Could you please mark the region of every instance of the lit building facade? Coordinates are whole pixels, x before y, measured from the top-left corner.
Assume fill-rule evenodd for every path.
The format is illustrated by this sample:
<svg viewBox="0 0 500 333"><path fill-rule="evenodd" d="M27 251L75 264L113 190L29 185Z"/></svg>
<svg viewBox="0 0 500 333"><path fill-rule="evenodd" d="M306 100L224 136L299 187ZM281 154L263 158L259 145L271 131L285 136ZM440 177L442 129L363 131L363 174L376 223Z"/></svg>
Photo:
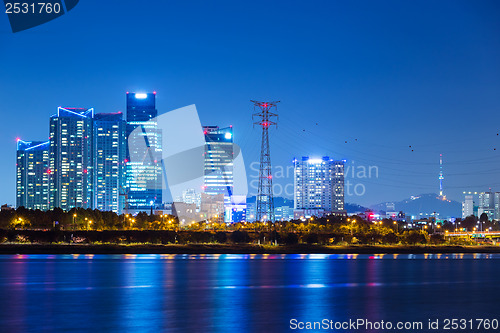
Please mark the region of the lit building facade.
<svg viewBox="0 0 500 333"><path fill-rule="evenodd" d="M243 222L247 222L247 209L246 196L242 195L232 195L230 199L232 200L229 204L225 204L225 222L234 223Z"/></svg>
<svg viewBox="0 0 500 333"><path fill-rule="evenodd" d="M294 210L292 207L286 206L281 206L279 207L275 207L274 212L276 221L288 221L294 219Z"/></svg>
<svg viewBox="0 0 500 333"><path fill-rule="evenodd" d="M16 206L30 209L49 210L49 205L49 150L50 142L33 141L29 142L21 140L17 140L16 185Z"/></svg>
<svg viewBox="0 0 500 333"><path fill-rule="evenodd" d="M465 218L469 216L474 215L474 202L473 195L465 195L465 199L462 203L462 218Z"/></svg>
<svg viewBox="0 0 500 333"><path fill-rule="evenodd" d="M294 158L294 210L308 212L315 210L321 215L330 214L345 214L344 205L344 161L333 160L326 156L320 159L312 159L308 157L304 157L300 160Z"/></svg>
<svg viewBox="0 0 500 333"><path fill-rule="evenodd" d="M247 221L252 222L256 221L255 220L256 212L256 202L246 203L246 215Z"/></svg>
<svg viewBox="0 0 500 333"><path fill-rule="evenodd" d="M489 219L500 219L500 192L480 192L478 195L478 217L480 217L482 213L486 213Z"/></svg>
<svg viewBox="0 0 500 333"><path fill-rule="evenodd" d="M187 203L190 204L195 204L198 210L201 204L201 193L197 193L194 188L190 188L185 190L182 193L182 198L176 201Z"/></svg>
<svg viewBox="0 0 500 333"><path fill-rule="evenodd" d="M233 188L234 184L233 173L234 149L233 140L233 131L232 126L224 128L220 128L217 126L204 126L203 129L205 137L204 168L204 183L203 192L210 195L215 195L222 194L224 197L225 212L224 217L224 222L233 222L233 209L239 210L242 208L233 203Z"/></svg>
<svg viewBox="0 0 500 333"><path fill-rule="evenodd" d="M95 196L94 200L96 209L103 211L112 211L116 213L121 214L124 207L124 196L119 194L125 192L125 178L126 130L126 123L123 118L123 114L120 112L116 113L99 113L94 116L93 140L95 153L94 160Z"/></svg>
<svg viewBox="0 0 500 333"><path fill-rule="evenodd" d="M221 223L225 221L224 216L225 212L224 209L225 205L224 200L224 194L213 194L201 193L201 204L199 213L200 219L198 220L207 220L213 222Z"/></svg>
<svg viewBox="0 0 500 333"><path fill-rule="evenodd" d="M222 193L228 202L228 197L232 195L233 189L233 132L232 127L222 128L215 126L204 126L203 128L206 142L205 146L204 167L204 192L213 195Z"/></svg>
<svg viewBox="0 0 500 333"><path fill-rule="evenodd" d="M93 208L94 200L93 186L94 182L94 171L93 158L94 154L93 135L93 124L94 110L90 108L65 108L59 107L57 113L50 118L49 176L49 204L50 208L57 207L68 210L74 207Z"/></svg>
<svg viewBox="0 0 500 333"><path fill-rule="evenodd" d="M494 195L494 210L495 214L494 215L494 219L498 221L499 219L500 221L500 192L495 192Z"/></svg>
<svg viewBox="0 0 500 333"><path fill-rule="evenodd" d="M128 210L132 213L154 209L161 206L162 202L162 149L161 145L162 141L161 132L158 128L156 119L157 115L156 102L156 93L127 93L127 134L126 165L126 186L128 194Z"/></svg>

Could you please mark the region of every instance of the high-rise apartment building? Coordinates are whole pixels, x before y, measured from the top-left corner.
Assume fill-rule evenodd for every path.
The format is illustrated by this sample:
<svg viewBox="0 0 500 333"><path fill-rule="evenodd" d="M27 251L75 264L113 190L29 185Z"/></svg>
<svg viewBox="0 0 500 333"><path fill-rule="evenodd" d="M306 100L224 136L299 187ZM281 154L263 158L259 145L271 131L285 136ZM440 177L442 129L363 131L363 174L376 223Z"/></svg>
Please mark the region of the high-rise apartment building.
<svg viewBox="0 0 500 333"><path fill-rule="evenodd" d="M161 154L161 134L156 125L155 94L127 94L127 115L128 123L124 120L122 112L94 114L94 108L77 108L59 107L56 114L50 117L50 137L48 142L26 142L19 139L17 149L17 205L33 209L49 209L57 207L67 211L75 207L96 209L121 213L128 204L134 210L148 211L152 207L160 206L162 201ZM125 197L129 199L126 204ZM130 140L126 141L129 134Z"/></svg>
<svg viewBox="0 0 500 333"><path fill-rule="evenodd" d="M465 199L462 203L462 218L465 218L469 216L474 215L474 202L473 195L465 195Z"/></svg>
<svg viewBox="0 0 500 333"><path fill-rule="evenodd" d="M124 196L119 194L125 192L125 171L126 137L126 123L123 118L123 114L119 112L117 113L99 113L94 115L93 141L95 154L94 159L95 198L94 199L96 209L103 211L112 211L120 214L124 207Z"/></svg>
<svg viewBox="0 0 500 333"><path fill-rule="evenodd" d="M300 160L294 158L294 209L297 211L303 210L309 212L316 209L321 214L344 214L344 161L337 161L326 156L320 159L312 159L308 157L304 157Z"/></svg>
<svg viewBox="0 0 500 333"><path fill-rule="evenodd" d="M16 185L16 207L22 206L28 209L36 209L45 210L49 209L49 184L48 180L50 171L48 167L49 161L49 142L33 141L29 142L21 140L17 140Z"/></svg>
<svg viewBox="0 0 500 333"><path fill-rule="evenodd" d="M49 182L49 206L62 208L64 210L68 210L74 207L93 208L94 200L94 170L93 159L94 155L93 134L93 126L94 108L65 108L59 107L57 114L50 117Z"/></svg>
<svg viewBox="0 0 500 333"><path fill-rule="evenodd" d="M500 192L495 192L494 195L494 214L493 218L497 221L500 220Z"/></svg>
<svg viewBox="0 0 500 333"><path fill-rule="evenodd" d="M156 118L158 114L156 107L156 93L127 93L127 131L126 170L126 184L128 195L128 208L129 212L133 213L141 211L148 211L161 206L162 200L162 145L161 130L158 129Z"/></svg>
<svg viewBox="0 0 500 333"><path fill-rule="evenodd" d="M480 192L478 196L478 217L480 217L482 213L486 213L489 219L500 219L500 192Z"/></svg>

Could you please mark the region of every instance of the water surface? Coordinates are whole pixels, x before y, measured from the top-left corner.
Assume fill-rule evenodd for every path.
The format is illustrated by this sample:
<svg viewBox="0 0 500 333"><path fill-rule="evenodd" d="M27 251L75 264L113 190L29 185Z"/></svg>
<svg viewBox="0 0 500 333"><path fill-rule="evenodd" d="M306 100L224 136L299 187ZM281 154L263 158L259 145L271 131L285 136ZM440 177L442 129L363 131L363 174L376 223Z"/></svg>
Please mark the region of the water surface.
<svg viewBox="0 0 500 333"><path fill-rule="evenodd" d="M294 318L300 321L320 321L325 318L336 321L363 318L374 321L422 321L427 323L428 319L463 318L500 318L498 303L500 299L500 254L365 255L334 255L311 254L306 255L0 255L0 332L103 332L290 332L290 320Z"/></svg>

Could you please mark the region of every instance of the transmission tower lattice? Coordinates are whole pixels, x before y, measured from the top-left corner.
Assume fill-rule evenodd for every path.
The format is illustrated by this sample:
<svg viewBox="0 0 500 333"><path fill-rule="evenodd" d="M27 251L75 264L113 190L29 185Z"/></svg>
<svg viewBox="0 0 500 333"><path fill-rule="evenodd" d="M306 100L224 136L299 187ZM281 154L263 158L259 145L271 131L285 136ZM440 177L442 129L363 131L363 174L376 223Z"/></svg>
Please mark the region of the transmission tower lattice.
<svg viewBox="0 0 500 333"><path fill-rule="evenodd" d="M260 125L262 128L262 137L259 174L259 181L257 198L256 203L256 221L274 221L274 206L273 197L272 174L271 165L270 150L268 130L270 126L277 126L278 114L269 111L273 108L277 110L277 104L280 101L268 102L260 102L251 100L254 104L254 112L257 106L261 111L252 115L252 119L254 120L254 125Z"/></svg>

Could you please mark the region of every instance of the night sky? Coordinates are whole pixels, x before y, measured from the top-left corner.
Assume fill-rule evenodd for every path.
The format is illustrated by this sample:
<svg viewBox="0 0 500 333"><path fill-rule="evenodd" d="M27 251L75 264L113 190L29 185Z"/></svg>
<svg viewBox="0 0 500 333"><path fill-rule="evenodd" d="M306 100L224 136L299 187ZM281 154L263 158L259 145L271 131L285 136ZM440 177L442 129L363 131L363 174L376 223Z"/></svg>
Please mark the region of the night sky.
<svg viewBox="0 0 500 333"><path fill-rule="evenodd" d="M462 201L462 191L500 190L500 3L495 1L212 1L108 1L84 0L67 14L42 26L12 34L6 14L0 14L0 112L2 116L0 136L0 203L15 204L15 173L16 137L26 140L48 140L49 117L59 106L95 108L96 112L125 111L125 91L157 91L157 107L161 113L195 103L204 125L234 126L235 142L241 146L250 177L256 175L249 164L259 159L260 131L252 126L253 107L249 100L279 100L279 128L271 130L271 149L273 166L290 167L293 157L326 155L347 160L349 184L358 184L356 196L352 185L345 201L367 205L396 200L423 193L438 192L439 154L444 155L445 191L449 198ZM357 172L370 165L378 168L378 178L372 167L372 178L352 177L353 164ZM293 181L275 174L274 181L283 185Z"/></svg>

